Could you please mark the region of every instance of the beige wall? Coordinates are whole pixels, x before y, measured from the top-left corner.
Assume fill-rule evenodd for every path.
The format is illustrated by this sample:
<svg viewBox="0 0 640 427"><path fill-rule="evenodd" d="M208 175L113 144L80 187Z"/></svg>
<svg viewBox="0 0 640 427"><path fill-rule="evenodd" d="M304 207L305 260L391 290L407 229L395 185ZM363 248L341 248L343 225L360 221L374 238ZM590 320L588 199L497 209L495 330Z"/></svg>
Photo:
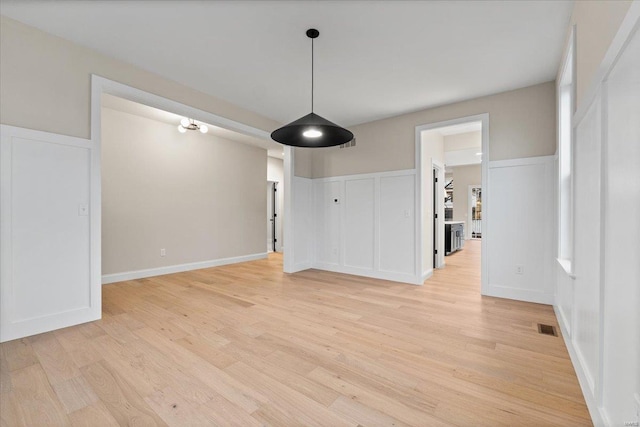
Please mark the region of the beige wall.
<svg viewBox="0 0 640 427"><path fill-rule="evenodd" d="M463 150L473 148L481 148L482 144L481 145L482 140L481 131L472 131L474 132L469 132L458 134L444 136L444 151L450 151Z"/></svg>
<svg viewBox="0 0 640 427"><path fill-rule="evenodd" d="M281 125L276 122L222 100L120 61L105 56L86 48L5 17L0 16L0 121L4 124L86 138L90 138L90 75L95 74L113 80L267 131L272 131Z"/></svg>
<svg viewBox="0 0 640 427"><path fill-rule="evenodd" d="M266 191L267 159L265 150L197 132L181 133L172 125L103 107L102 118L102 260L103 274L109 274L260 253L264 253L266 248ZM166 257L160 257L160 248L166 248Z"/></svg>
<svg viewBox="0 0 640 427"><path fill-rule="evenodd" d="M294 175L299 177L312 178L312 155L313 151L318 149L312 148L304 148L296 147L294 150L295 154L294 155L295 160L294 163Z"/></svg>
<svg viewBox="0 0 640 427"><path fill-rule="evenodd" d="M351 127L357 139L357 146L346 150L335 148L319 149L313 154L312 173L314 178L321 177L394 170L411 169L415 167L415 126L484 113L490 113L490 160L499 160L548 155L554 155L556 146L555 82L548 82L542 84L417 112Z"/></svg>
<svg viewBox="0 0 640 427"><path fill-rule="evenodd" d="M579 105L593 79L604 56L619 28L632 2L628 0L609 0L601 1L593 0L587 1L583 0L575 2L570 25L576 25L576 60L577 68L576 87L577 105Z"/></svg>
<svg viewBox="0 0 640 427"><path fill-rule="evenodd" d="M481 164L477 165L457 166L452 168L453 172L454 185L453 196L453 220L458 221L466 221L471 218L468 218L468 185L481 185ZM465 234L470 224L470 223L465 223Z"/></svg>

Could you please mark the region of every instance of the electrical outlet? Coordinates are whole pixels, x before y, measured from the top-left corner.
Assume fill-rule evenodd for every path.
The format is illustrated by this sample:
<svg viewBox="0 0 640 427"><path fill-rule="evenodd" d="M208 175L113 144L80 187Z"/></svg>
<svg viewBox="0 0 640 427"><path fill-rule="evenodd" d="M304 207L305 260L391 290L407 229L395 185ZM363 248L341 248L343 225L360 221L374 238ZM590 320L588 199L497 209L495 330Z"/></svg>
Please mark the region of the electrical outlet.
<svg viewBox="0 0 640 427"><path fill-rule="evenodd" d="M160 256L162 257L166 256L166 249L162 248L161 250L160 248Z"/></svg>
<svg viewBox="0 0 640 427"><path fill-rule="evenodd" d="M524 266L522 265L516 265L516 274L523 275L524 273Z"/></svg>

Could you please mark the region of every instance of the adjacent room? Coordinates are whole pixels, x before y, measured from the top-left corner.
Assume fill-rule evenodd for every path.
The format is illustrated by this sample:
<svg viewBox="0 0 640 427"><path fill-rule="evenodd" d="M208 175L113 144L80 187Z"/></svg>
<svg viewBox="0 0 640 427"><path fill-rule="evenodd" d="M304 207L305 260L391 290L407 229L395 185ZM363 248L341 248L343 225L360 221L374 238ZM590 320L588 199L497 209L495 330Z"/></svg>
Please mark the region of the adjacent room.
<svg viewBox="0 0 640 427"><path fill-rule="evenodd" d="M0 425L5 426L467 426L640 426L640 79L640 1L276 1L0 1Z"/></svg>

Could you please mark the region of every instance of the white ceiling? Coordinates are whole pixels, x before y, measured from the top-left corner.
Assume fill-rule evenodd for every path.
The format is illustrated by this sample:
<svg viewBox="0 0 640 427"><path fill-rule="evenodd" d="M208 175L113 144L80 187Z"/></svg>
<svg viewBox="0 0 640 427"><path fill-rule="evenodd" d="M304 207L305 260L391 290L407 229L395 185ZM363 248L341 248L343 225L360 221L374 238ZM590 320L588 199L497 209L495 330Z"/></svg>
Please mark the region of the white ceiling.
<svg viewBox="0 0 640 427"><path fill-rule="evenodd" d="M2 14L192 87L284 123L308 114L310 106L310 42L304 32L313 26L321 31L315 43L315 111L328 119L346 126L544 82L555 78L573 1L159 1L34 1L2 0Z"/></svg>
<svg viewBox="0 0 640 427"><path fill-rule="evenodd" d="M178 132L177 128L183 116L121 98L106 93L102 95L102 106L108 108L131 114L140 116L165 123L174 125L176 127L175 131ZM208 133L225 139L250 145L265 149L270 157L274 157L282 159L284 157L282 145L276 142L246 135L214 125L207 123L208 129ZM198 125L206 122L197 121Z"/></svg>

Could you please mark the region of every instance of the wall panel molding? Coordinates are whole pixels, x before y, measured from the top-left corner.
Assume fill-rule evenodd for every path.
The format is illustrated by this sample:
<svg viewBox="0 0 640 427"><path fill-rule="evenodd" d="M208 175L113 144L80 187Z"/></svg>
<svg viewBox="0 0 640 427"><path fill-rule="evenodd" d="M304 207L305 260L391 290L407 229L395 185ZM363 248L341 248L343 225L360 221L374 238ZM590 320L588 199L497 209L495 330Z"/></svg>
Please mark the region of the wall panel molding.
<svg viewBox="0 0 640 427"><path fill-rule="evenodd" d="M100 181L99 169L95 167L101 153L89 140L3 125L0 127L1 147L1 180L0 196L2 207L0 214L2 241L0 261L0 309L1 313L0 342L20 338L101 318L100 265L100 221L100 199L93 196L99 192Z"/></svg>

